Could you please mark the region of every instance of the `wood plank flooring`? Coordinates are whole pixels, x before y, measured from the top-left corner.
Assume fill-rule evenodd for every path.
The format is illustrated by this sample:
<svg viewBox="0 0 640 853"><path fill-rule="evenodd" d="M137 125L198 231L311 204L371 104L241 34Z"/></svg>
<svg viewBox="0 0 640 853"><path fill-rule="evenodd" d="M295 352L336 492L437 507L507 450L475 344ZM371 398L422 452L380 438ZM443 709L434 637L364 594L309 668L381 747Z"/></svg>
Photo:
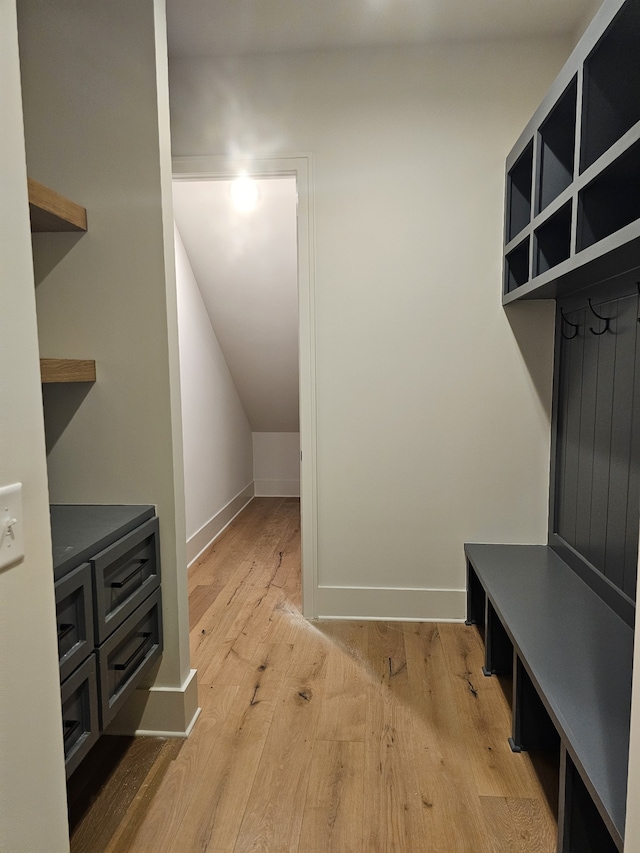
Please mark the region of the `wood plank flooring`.
<svg viewBox="0 0 640 853"><path fill-rule="evenodd" d="M510 710L499 680L482 676L483 650L476 629L459 624L348 622L307 622L301 617L299 501L293 499L261 498L254 500L191 570L189 578L192 666L198 669L202 713L188 741L104 738L70 783L72 853L259 853L509 853L553 853L556 843L556 824L552 806L557 796L557 764L554 758L510 752Z"/></svg>

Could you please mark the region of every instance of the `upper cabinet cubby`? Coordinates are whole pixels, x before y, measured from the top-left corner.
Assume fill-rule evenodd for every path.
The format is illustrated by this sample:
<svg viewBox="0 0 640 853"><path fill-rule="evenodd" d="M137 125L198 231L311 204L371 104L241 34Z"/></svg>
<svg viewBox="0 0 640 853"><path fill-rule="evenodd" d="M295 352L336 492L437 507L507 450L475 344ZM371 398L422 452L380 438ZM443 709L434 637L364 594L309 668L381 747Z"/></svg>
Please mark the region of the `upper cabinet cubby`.
<svg viewBox="0 0 640 853"><path fill-rule="evenodd" d="M626 2L588 56L584 64L584 70L580 167L583 172L640 120L640 2Z"/></svg>
<svg viewBox="0 0 640 853"><path fill-rule="evenodd" d="M601 172L579 192L577 250L581 251L634 222L640 218L640 141L625 151Z"/></svg>
<svg viewBox="0 0 640 853"><path fill-rule="evenodd" d="M640 277L640 0L605 0L542 103L522 133L506 162L505 232L503 298L505 304L518 299L554 298L582 290L601 280L638 268Z"/></svg>
<svg viewBox="0 0 640 853"><path fill-rule="evenodd" d="M531 141L509 172L507 178L507 230L508 240L512 239L529 224L531 217L533 152L533 143Z"/></svg>
<svg viewBox="0 0 640 853"><path fill-rule="evenodd" d="M534 275L539 275L551 269L567 259L570 254L571 208L570 201L535 230L535 238Z"/></svg>
<svg viewBox="0 0 640 853"><path fill-rule="evenodd" d="M575 78L540 127L538 136L539 152L538 185L536 212L542 211L572 183L574 174L576 106L577 83Z"/></svg>
<svg viewBox="0 0 640 853"><path fill-rule="evenodd" d="M32 232L56 232L69 231L82 232L87 231L87 216L85 208L32 179L28 177L28 194Z"/></svg>

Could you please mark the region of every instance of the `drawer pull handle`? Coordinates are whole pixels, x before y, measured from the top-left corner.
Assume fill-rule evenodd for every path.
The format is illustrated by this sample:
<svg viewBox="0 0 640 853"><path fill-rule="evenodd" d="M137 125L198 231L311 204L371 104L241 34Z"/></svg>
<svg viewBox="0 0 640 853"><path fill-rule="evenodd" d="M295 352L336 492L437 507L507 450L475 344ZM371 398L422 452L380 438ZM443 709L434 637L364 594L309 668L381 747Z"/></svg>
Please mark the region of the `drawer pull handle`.
<svg viewBox="0 0 640 853"><path fill-rule="evenodd" d="M76 730L79 727L80 723L78 720L65 720L63 726L63 730L64 740L65 744L71 736Z"/></svg>
<svg viewBox="0 0 640 853"><path fill-rule="evenodd" d="M152 636L152 632L144 632L144 633L137 635L142 638L142 642L134 651L125 662L114 664L114 670L119 671L126 670L143 649L148 639Z"/></svg>
<svg viewBox="0 0 640 853"><path fill-rule="evenodd" d="M119 589L123 587L137 574L142 571L144 567L149 561L148 559L144 559L139 561L137 566L135 566L129 574L124 578L118 581L112 581L110 585L113 588L117 588Z"/></svg>
<svg viewBox="0 0 640 853"><path fill-rule="evenodd" d="M76 626L72 623L61 623L58 627L58 642L59 642L72 631L73 631Z"/></svg>

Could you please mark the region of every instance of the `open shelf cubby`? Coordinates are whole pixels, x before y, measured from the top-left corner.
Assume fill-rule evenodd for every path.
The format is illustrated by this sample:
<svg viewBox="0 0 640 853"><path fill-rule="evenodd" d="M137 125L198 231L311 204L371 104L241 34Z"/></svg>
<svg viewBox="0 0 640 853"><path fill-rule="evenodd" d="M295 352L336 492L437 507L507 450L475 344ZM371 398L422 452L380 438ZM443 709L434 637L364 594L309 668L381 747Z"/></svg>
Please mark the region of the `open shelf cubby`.
<svg viewBox="0 0 640 853"><path fill-rule="evenodd" d="M508 293L528 282L529 278L529 250L530 240L528 236L505 257L505 293Z"/></svg>
<svg viewBox="0 0 640 853"><path fill-rule="evenodd" d="M536 211L541 211L572 183L574 175L576 115L577 80L575 76L539 129L539 139L540 155Z"/></svg>
<svg viewBox="0 0 640 853"><path fill-rule="evenodd" d="M640 142L636 142L593 180L579 193L578 208L577 251L580 251L605 238L634 221L640 218Z"/></svg>
<svg viewBox="0 0 640 853"><path fill-rule="evenodd" d="M534 255L533 276L539 275L570 257L571 235L571 220L572 206L570 201L564 205L535 231L534 242Z"/></svg>
<svg viewBox="0 0 640 853"><path fill-rule="evenodd" d="M584 66L583 103L580 167L582 172L593 163L634 125L640 120L640 51L637 46L640 29L640 2L626 2L588 56Z"/></svg>
<svg viewBox="0 0 640 853"><path fill-rule="evenodd" d="M514 238L530 221L531 217L533 155L533 140L527 146L508 174L507 179L507 242Z"/></svg>

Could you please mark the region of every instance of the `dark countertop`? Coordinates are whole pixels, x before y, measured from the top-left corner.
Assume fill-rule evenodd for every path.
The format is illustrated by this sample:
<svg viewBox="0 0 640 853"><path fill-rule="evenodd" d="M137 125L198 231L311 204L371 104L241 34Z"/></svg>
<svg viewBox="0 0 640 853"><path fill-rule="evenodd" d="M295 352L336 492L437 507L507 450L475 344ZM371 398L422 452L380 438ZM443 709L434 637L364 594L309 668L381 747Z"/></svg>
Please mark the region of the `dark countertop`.
<svg viewBox="0 0 640 853"><path fill-rule="evenodd" d="M50 505L54 579L58 580L108 546L137 527L145 521L155 516L155 507L151 505L65 505Z"/></svg>

